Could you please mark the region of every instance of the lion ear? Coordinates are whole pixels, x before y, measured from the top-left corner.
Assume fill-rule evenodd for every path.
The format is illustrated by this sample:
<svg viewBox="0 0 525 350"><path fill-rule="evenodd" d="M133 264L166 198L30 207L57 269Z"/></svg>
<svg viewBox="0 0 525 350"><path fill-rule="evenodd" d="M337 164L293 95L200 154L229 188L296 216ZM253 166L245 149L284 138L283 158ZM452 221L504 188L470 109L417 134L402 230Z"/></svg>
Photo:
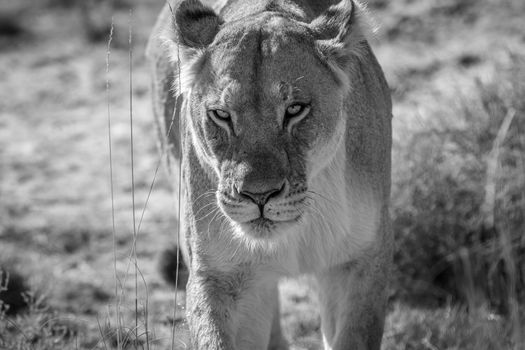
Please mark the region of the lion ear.
<svg viewBox="0 0 525 350"><path fill-rule="evenodd" d="M183 0L174 11L170 6L171 14L171 20L169 25L161 36L163 43L166 46L170 61L180 68L178 73L180 76L174 89L178 93L182 93L190 88L194 81L196 76L201 72L205 61L205 50L213 41L220 28L223 21L212 9L204 5L198 0Z"/></svg>
<svg viewBox="0 0 525 350"><path fill-rule="evenodd" d="M210 45L218 32L223 21L212 9L204 5L198 0L183 0L173 14L173 23L175 36L175 40L180 44L188 48L195 49L203 49Z"/></svg>
<svg viewBox="0 0 525 350"><path fill-rule="evenodd" d="M337 4L331 6L309 24L310 29L312 30L316 39L316 46L323 59L327 62L338 78L343 85L348 85L348 75L346 72L349 63L352 56L362 57L362 56L367 45L365 32L370 31L371 26L366 18L366 11L362 5L353 0L342 0Z"/></svg>

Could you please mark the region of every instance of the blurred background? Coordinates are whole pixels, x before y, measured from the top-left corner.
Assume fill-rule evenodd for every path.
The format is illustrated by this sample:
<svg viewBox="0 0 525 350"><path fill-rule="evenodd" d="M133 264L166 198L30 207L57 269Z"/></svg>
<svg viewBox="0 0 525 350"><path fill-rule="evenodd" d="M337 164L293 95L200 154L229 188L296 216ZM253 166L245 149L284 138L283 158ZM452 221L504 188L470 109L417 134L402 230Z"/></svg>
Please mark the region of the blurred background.
<svg viewBox="0 0 525 350"><path fill-rule="evenodd" d="M175 309L174 290L164 282L159 273L159 255L175 241L176 225L171 187L163 169L156 173L159 159L149 97L149 79L144 50L149 32L163 4L163 0L0 0L0 287L0 349L54 349L169 348L174 326L176 348L185 348L184 293L178 295ZM392 218L396 238L395 267L382 349L525 349L524 321L525 276L525 2L521 0L369 0L369 7L381 29L371 42L391 86L394 107ZM282 282L282 324L293 349L318 349L321 345L315 294L307 288L304 278ZM132 65L133 118L136 220L139 224L136 254L139 270L136 284L134 268L131 165L130 150L130 57ZM115 225L113 236L108 140L108 105L111 116ZM108 40L112 22L114 29L109 52ZM155 176L155 185L148 201L148 195Z"/></svg>

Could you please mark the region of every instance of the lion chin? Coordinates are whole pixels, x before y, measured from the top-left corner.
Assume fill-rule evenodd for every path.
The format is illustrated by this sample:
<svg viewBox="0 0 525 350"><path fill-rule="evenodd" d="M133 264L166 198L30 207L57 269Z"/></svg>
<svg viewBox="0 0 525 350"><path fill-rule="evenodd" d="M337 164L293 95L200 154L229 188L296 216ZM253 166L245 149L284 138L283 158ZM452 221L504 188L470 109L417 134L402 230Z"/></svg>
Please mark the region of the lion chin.
<svg viewBox="0 0 525 350"><path fill-rule="evenodd" d="M273 251L280 246L292 235L298 230L300 219L300 217L292 220L282 221L272 220L264 217L260 217L249 221L241 223L234 223L234 232L237 237L242 239L246 245L257 250L262 250Z"/></svg>
<svg viewBox="0 0 525 350"><path fill-rule="evenodd" d="M258 218L247 223L241 224L242 228L246 234L256 239L271 239L281 234L287 234L291 228L297 225L297 220L281 221L276 221L263 217Z"/></svg>

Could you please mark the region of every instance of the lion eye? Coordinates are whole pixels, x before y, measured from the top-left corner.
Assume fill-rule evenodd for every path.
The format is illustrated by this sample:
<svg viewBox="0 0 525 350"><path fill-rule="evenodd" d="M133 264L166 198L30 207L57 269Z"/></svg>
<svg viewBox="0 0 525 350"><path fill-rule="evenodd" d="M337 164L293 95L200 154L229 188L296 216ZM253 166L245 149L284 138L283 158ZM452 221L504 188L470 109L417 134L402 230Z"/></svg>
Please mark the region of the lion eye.
<svg viewBox="0 0 525 350"><path fill-rule="evenodd" d="M286 108L286 115L287 117L291 117L295 116L299 114L304 110L305 106L306 105L298 104L294 104Z"/></svg>
<svg viewBox="0 0 525 350"><path fill-rule="evenodd" d="M302 103L296 103L291 105L286 108L285 113L283 124L284 128L291 132L293 126L302 120L307 115L310 110L310 105Z"/></svg>
<svg viewBox="0 0 525 350"><path fill-rule="evenodd" d="M215 110L209 110L208 113L212 115L209 116L215 117L219 119L226 120L230 119L230 113L227 112L223 110L217 109Z"/></svg>
<svg viewBox="0 0 525 350"><path fill-rule="evenodd" d="M230 135L230 132L234 130L234 127L231 115L230 113L224 110L220 109L211 109L206 112L209 119L216 125L224 129L228 132L228 135Z"/></svg>

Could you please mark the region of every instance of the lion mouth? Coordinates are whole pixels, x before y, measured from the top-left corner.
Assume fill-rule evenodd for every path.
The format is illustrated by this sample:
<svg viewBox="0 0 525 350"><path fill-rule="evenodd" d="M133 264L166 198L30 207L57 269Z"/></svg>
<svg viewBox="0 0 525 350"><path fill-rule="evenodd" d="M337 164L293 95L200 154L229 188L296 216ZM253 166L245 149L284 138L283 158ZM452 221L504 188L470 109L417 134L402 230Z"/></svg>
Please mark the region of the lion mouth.
<svg viewBox="0 0 525 350"><path fill-rule="evenodd" d="M259 217L259 218L249 221L250 224L254 226L265 227L275 226L275 221L274 221L263 216Z"/></svg>
<svg viewBox="0 0 525 350"><path fill-rule="evenodd" d="M298 222L298 218L292 220L282 221L277 221L261 216L242 224L244 227L244 232L250 236L260 239L266 239L278 236L280 233L284 233L289 228Z"/></svg>
<svg viewBox="0 0 525 350"><path fill-rule="evenodd" d="M255 236L260 237L270 236L275 230L277 223L274 221L263 216L259 217L259 218L252 220L248 222L250 229L248 232Z"/></svg>

